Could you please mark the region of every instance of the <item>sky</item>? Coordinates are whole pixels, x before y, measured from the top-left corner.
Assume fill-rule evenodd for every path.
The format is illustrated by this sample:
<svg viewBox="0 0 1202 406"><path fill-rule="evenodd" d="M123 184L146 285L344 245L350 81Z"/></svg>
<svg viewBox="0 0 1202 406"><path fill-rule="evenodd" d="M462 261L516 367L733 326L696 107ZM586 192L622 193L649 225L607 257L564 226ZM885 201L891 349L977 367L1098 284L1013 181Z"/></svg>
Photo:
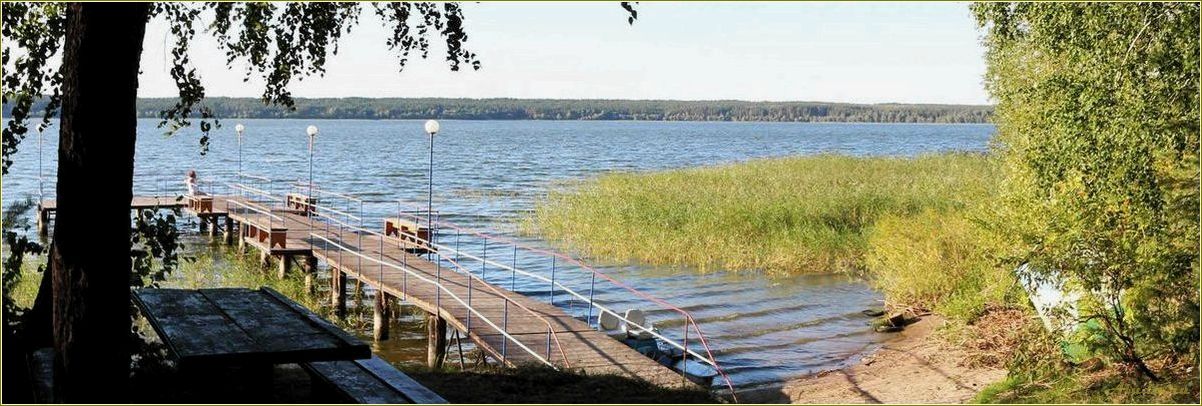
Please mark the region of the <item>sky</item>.
<svg viewBox="0 0 1202 406"><path fill-rule="evenodd" d="M325 77L311 77L291 85L295 97L412 97L618 99L796 101L990 104L981 82L985 69L979 33L965 3L733 3L686 3L644 2L637 5L638 21L629 26L626 12L615 2L563 3L463 3L469 50L476 52L484 67L478 71L451 72L444 60L445 47L433 48L429 59L411 59L403 72L383 41L390 34L368 6L364 8L360 24L341 40L339 54L328 59ZM264 87L261 80L244 81L244 66L229 67L210 36L201 32L193 46L192 56L209 96L258 97ZM144 48L139 97L168 97L177 94L170 74L168 24L157 18L148 26Z"/></svg>

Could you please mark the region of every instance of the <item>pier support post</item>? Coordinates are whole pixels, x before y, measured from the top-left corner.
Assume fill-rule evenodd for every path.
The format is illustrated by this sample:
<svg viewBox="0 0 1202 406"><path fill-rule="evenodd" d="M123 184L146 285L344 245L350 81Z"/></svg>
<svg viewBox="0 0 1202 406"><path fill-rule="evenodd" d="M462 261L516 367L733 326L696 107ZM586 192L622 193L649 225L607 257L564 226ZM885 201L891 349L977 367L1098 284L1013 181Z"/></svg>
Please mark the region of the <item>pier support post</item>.
<svg viewBox="0 0 1202 406"><path fill-rule="evenodd" d="M427 318L427 331L428 335L427 362L428 366L434 369L441 369L446 353L447 331L447 322L436 313L428 313Z"/></svg>
<svg viewBox="0 0 1202 406"><path fill-rule="evenodd" d="M317 257L310 255L305 258L304 281L306 290L310 295L316 292L314 281L317 270L318 262Z"/></svg>
<svg viewBox="0 0 1202 406"><path fill-rule="evenodd" d="M339 270L335 268L331 268L331 296L332 304L334 307L335 315L340 318L345 317L346 309L346 297L345 293L346 287L346 276Z"/></svg>
<svg viewBox="0 0 1202 406"><path fill-rule="evenodd" d="M204 216L198 216L199 221L198 224L198 232L202 233L205 232L207 227L208 227L209 223L208 219Z"/></svg>
<svg viewBox="0 0 1202 406"><path fill-rule="evenodd" d="M208 234L210 238L215 238L219 231L219 227L217 219L213 218L210 223L211 223L208 230Z"/></svg>
<svg viewBox="0 0 1202 406"><path fill-rule="evenodd" d="M389 340L389 332L391 317L391 308L390 306L391 300L388 294L381 291L377 291L373 315L374 326L373 331L373 338L377 341Z"/></svg>
<svg viewBox="0 0 1202 406"><path fill-rule="evenodd" d="M37 227L38 229L38 235L45 241L48 234L49 212L44 209L43 210L39 204Z"/></svg>
<svg viewBox="0 0 1202 406"><path fill-rule="evenodd" d="M232 245L234 236L233 225L233 220L227 215L224 220L224 241L226 245Z"/></svg>
<svg viewBox="0 0 1202 406"><path fill-rule="evenodd" d="M259 262L262 269L265 273L270 268L270 264L271 256L269 251L260 251L260 255Z"/></svg>
<svg viewBox="0 0 1202 406"><path fill-rule="evenodd" d="M290 255L282 255L279 257L278 272L278 278L282 280L286 278L286 275L289 263L291 262L292 258Z"/></svg>
<svg viewBox="0 0 1202 406"><path fill-rule="evenodd" d="M350 297L353 302L356 309L361 309L363 305L364 297L365 292L363 288L363 280L356 277L352 296Z"/></svg>

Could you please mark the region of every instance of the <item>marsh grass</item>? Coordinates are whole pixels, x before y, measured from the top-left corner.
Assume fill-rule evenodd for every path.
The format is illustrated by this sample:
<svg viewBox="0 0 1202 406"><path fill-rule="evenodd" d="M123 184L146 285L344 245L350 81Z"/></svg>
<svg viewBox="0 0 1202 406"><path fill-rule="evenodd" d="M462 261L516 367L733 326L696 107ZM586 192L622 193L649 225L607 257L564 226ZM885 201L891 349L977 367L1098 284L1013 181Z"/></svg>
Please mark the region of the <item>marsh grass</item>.
<svg viewBox="0 0 1202 406"><path fill-rule="evenodd" d="M997 174L990 158L984 154L946 153L912 157L857 157L830 155L753 160L741 163L649 173L611 173L551 191L522 226L526 232L539 234L570 250L598 259L691 267L706 270L760 270L774 274L823 273L864 270L868 232L882 216L908 216L923 212L956 213L991 193Z"/></svg>
<svg viewBox="0 0 1202 406"><path fill-rule="evenodd" d="M866 270L871 284L884 295L891 306L932 310L961 323L971 323L991 310L1022 308L1027 306L1026 296L1006 259L1012 246L980 225L987 213L980 205L955 212L940 212L929 210L910 215L886 215L879 219L867 236Z"/></svg>

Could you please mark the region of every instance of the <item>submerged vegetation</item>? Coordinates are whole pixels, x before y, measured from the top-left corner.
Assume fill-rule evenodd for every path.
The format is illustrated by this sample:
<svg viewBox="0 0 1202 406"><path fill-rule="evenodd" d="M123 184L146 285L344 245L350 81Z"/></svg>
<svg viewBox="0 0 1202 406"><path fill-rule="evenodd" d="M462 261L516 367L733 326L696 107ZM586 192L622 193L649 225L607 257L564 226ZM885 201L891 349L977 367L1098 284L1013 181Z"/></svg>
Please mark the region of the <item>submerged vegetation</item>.
<svg viewBox="0 0 1202 406"><path fill-rule="evenodd" d="M909 216L925 212L946 214L958 212L986 196L994 188L995 168L986 154L929 154L913 158L855 157L832 155L755 160L744 163L652 173L613 173L552 192L535 210L526 227L587 256L618 261L633 260L656 264L712 269L759 270L777 274L863 270L871 228L885 216Z"/></svg>

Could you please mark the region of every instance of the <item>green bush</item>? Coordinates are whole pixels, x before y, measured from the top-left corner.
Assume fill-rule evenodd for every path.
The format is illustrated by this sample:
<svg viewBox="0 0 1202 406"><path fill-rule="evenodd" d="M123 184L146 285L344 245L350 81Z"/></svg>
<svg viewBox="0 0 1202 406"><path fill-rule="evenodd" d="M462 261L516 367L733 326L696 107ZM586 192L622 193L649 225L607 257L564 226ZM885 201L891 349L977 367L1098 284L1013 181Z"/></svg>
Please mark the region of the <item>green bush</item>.
<svg viewBox="0 0 1202 406"><path fill-rule="evenodd" d="M868 236L868 251L866 255L867 273L874 287L884 293L889 304L895 306L928 309L962 322L971 322L988 309L998 307L1025 306L1025 297L1013 274L1013 268L999 262L996 254L1001 251L1001 246L984 230L971 221L961 212L940 212L929 210L913 215L888 215L878 220Z"/></svg>
<svg viewBox="0 0 1202 406"><path fill-rule="evenodd" d="M1193 3L982 3L972 6L977 19L986 30L987 88L997 101L995 117L1005 173L997 209L999 231L1022 245L1020 260L1031 262L1034 279L1062 279L1082 293L1078 321L1095 321L1106 330L1086 342L1094 351L1132 366L1154 380L1157 374L1146 360L1163 360L1164 369L1198 367L1199 166L1199 4Z"/></svg>

